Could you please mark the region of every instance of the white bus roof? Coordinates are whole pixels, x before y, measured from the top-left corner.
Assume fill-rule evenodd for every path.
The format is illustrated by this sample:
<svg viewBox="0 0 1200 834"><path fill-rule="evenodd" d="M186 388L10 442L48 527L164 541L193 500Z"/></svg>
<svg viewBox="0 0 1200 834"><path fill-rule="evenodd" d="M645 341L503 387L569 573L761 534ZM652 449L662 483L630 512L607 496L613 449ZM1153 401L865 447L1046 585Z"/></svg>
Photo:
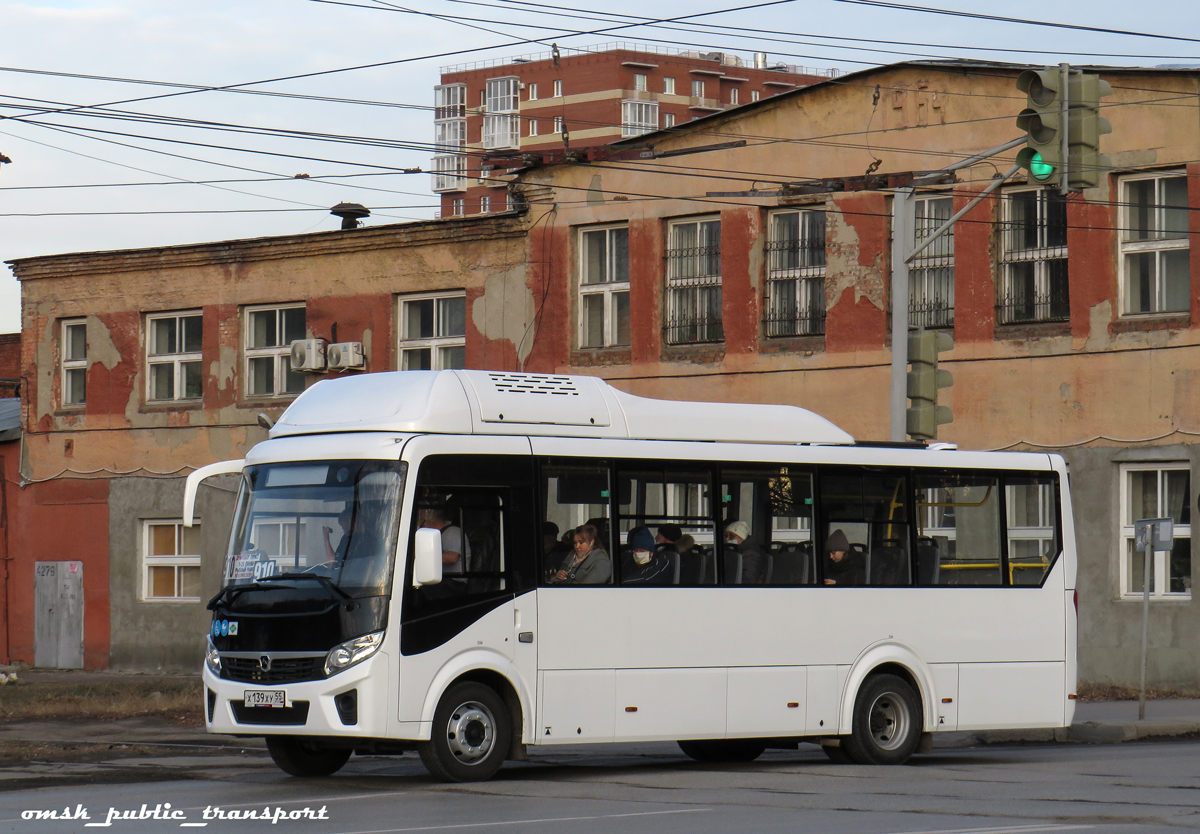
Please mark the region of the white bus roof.
<svg viewBox="0 0 1200 834"><path fill-rule="evenodd" d="M405 433L480 434L803 444L854 444L854 438L828 420L806 409L783 405L692 402L649 399L624 393L597 377L463 370L370 373L324 380L313 385L294 401L270 432L271 438L324 433L374 431Z"/></svg>

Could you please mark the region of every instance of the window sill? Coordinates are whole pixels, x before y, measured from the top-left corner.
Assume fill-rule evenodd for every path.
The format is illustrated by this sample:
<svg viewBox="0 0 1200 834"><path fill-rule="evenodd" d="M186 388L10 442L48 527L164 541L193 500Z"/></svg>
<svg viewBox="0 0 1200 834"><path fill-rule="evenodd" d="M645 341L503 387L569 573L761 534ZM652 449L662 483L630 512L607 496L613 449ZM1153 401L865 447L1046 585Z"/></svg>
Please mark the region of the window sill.
<svg viewBox="0 0 1200 834"><path fill-rule="evenodd" d="M1116 333L1176 329L1184 329L1190 327L1192 322L1190 312L1175 311L1167 313L1126 314L1111 324L1111 332Z"/></svg>
<svg viewBox="0 0 1200 834"><path fill-rule="evenodd" d="M1151 595L1149 601L1152 604L1166 603L1167 604L1190 604L1193 600L1191 593L1181 593L1168 596L1159 596ZM1134 603L1141 604L1144 597L1140 594L1126 594L1117 598L1116 602L1127 603Z"/></svg>
<svg viewBox="0 0 1200 834"><path fill-rule="evenodd" d="M1046 337L1067 336L1071 335L1071 321L1063 321L1017 322L1002 324L997 322L995 329L995 340L1025 340L1031 337Z"/></svg>
<svg viewBox="0 0 1200 834"><path fill-rule="evenodd" d="M632 353L630 347L624 346L622 347L594 348L578 348L571 352L570 360L572 365L577 366L627 365L632 363Z"/></svg>
<svg viewBox="0 0 1200 834"><path fill-rule="evenodd" d="M813 334L782 336L760 336L759 343L759 354L788 353L801 353L808 355L825 352L825 333Z"/></svg>
<svg viewBox="0 0 1200 834"><path fill-rule="evenodd" d="M202 602L202 598L197 597L193 598L190 597L186 598L144 598L139 601L148 604L160 604L164 603L171 604L196 604Z"/></svg>
<svg viewBox="0 0 1200 834"><path fill-rule="evenodd" d="M661 350L661 361L673 361L703 364L711 364L723 361L726 350L725 342L708 342L673 345L663 344Z"/></svg>
<svg viewBox="0 0 1200 834"><path fill-rule="evenodd" d="M152 401L143 403L139 409L139 413L158 413L174 411L190 411L201 410L204 404L202 399L188 399L184 400L160 401Z"/></svg>

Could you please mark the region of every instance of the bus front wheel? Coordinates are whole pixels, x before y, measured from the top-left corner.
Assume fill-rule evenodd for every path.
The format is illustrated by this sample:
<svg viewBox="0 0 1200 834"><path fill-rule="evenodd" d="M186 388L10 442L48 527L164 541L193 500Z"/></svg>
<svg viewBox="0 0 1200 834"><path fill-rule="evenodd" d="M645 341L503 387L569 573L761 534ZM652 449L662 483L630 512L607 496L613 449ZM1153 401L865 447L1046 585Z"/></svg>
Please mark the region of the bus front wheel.
<svg viewBox="0 0 1200 834"><path fill-rule="evenodd" d="M347 762L352 752L349 748L331 748L322 746L313 740L294 736L272 736L265 737L269 754L279 768L292 776L305 777L317 777L330 775L341 769Z"/></svg>
<svg viewBox="0 0 1200 834"><path fill-rule="evenodd" d="M842 737L842 747L853 762L863 764L904 764L916 750L922 733L922 718L919 698L909 683L896 675L880 674L868 678L859 691L855 702L851 735Z"/></svg>
<svg viewBox="0 0 1200 834"><path fill-rule="evenodd" d="M431 739L421 744L419 750L422 761L431 774L440 780L450 782L484 781L491 778L498 770L507 756L511 739L511 730L507 708L498 694L486 685L473 682L461 682L451 686L443 696L434 714Z"/></svg>

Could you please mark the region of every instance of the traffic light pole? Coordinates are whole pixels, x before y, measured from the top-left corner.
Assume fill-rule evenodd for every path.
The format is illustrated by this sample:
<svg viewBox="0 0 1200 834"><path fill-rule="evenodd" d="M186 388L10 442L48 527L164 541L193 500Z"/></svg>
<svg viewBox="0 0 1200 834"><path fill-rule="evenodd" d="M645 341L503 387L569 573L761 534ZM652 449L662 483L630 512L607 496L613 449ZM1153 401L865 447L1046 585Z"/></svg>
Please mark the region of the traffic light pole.
<svg viewBox="0 0 1200 834"><path fill-rule="evenodd" d="M1059 63L1062 89L1068 93L1062 96L1061 107L1061 155L1062 165L1059 186L1060 193L1065 196L1070 194L1069 175L1070 168L1069 153L1069 118L1070 98L1069 94L1070 84L1070 67L1068 63Z"/></svg>
<svg viewBox="0 0 1200 834"><path fill-rule="evenodd" d="M894 190L891 259L892 323L891 399L890 404L891 441L903 442L906 438L906 428L909 297L909 250L915 235L915 196L912 186Z"/></svg>

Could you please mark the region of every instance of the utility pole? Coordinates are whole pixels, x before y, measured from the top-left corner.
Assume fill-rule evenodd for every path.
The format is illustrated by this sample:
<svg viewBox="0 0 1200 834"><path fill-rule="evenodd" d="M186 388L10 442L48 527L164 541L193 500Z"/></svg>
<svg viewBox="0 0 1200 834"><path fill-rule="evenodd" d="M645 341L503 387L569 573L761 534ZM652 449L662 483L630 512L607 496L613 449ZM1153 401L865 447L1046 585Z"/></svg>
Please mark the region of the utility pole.
<svg viewBox="0 0 1200 834"><path fill-rule="evenodd" d="M895 189L893 199L893 220L891 254L892 328L891 334L892 356L891 367L890 440L900 442L906 440L906 425L909 299L909 255L915 235L915 192L912 186Z"/></svg>

